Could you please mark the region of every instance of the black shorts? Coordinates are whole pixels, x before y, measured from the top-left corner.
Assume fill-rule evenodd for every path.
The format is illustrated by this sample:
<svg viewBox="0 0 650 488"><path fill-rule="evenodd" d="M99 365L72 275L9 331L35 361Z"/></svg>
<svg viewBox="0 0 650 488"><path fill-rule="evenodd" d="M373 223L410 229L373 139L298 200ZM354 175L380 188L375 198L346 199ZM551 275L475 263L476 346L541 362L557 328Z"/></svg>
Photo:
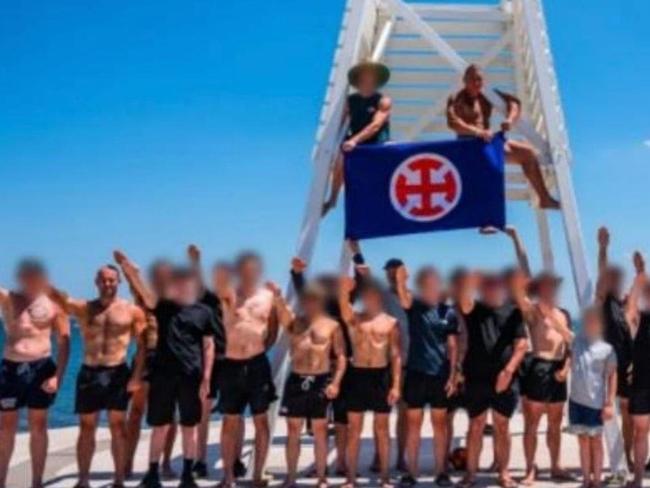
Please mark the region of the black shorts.
<svg viewBox="0 0 650 488"><path fill-rule="evenodd" d="M42 383L56 375L56 366L52 358L49 357L27 362L16 362L4 359L0 364L0 411L14 411L22 408L37 409L48 409L54 401L56 395L45 392L42 388Z"/></svg>
<svg viewBox="0 0 650 488"><path fill-rule="evenodd" d="M110 367L82 365L77 377L76 383L75 414L90 414L104 410L121 411L127 411L130 396L127 390L127 385L131 377L131 369L125 364Z"/></svg>
<svg viewBox="0 0 650 488"><path fill-rule="evenodd" d="M201 381L200 376L191 376L179 374L169 374L162 371L156 371L149 378L150 386L148 396L147 422L152 427L172 424L175 420L176 409L178 409L180 424L186 427L193 427L200 422L202 411L202 405L199 393Z"/></svg>
<svg viewBox="0 0 650 488"><path fill-rule="evenodd" d="M212 370L210 386L210 391L208 397L213 400L216 399L219 394L220 375L222 368L223 359L219 358L214 361Z"/></svg>
<svg viewBox="0 0 650 488"><path fill-rule="evenodd" d="M339 394L332 402L332 419L335 424L347 425L348 421L347 416L348 411L347 406L347 390L348 392L347 383L348 373L347 368L342 380Z"/></svg>
<svg viewBox="0 0 650 488"><path fill-rule="evenodd" d="M509 389L501 393L495 391L496 378L484 381L466 384L464 392L464 401L465 407L470 418L477 417L490 409L505 417L511 418L516 410L518 399L518 393L515 386L511 385Z"/></svg>
<svg viewBox="0 0 650 488"><path fill-rule="evenodd" d="M224 359L221 363L221 372L219 376L219 399L217 409L220 413L228 415L242 415L248 406L252 415L258 415L267 412L271 403L277 399L275 388L272 378L269 360L264 353L250 359L240 360Z"/></svg>
<svg viewBox="0 0 650 488"><path fill-rule="evenodd" d="M388 396L391 385L391 376L389 368L366 368L348 367L348 374L346 392L346 405L348 412L360 412L371 411L375 413L390 413L391 407L388 403Z"/></svg>
<svg viewBox="0 0 650 488"><path fill-rule="evenodd" d="M630 393L629 400L629 413L632 415L646 415L650 414L650 388L638 388L633 385L628 392Z"/></svg>
<svg viewBox="0 0 650 488"><path fill-rule="evenodd" d="M406 371L402 397L404 401L409 409L421 409L428 405L432 408L437 409L447 409L450 404L449 400L446 395L445 388L448 376L435 376L411 370Z"/></svg>
<svg viewBox="0 0 650 488"><path fill-rule="evenodd" d="M527 368L527 372L522 382L523 388L522 387L523 394L526 398L532 401L546 403L563 403L567 401L567 381L561 382L556 380L555 375L557 371L561 370L564 365L564 360L548 360L540 358L533 358Z"/></svg>
<svg viewBox="0 0 650 488"><path fill-rule="evenodd" d="M291 373L287 379L285 385L280 413L282 416L295 418L326 419L328 408L330 402L325 395L325 389L329 384L331 377L329 373L318 375L312 375L308 376Z"/></svg>

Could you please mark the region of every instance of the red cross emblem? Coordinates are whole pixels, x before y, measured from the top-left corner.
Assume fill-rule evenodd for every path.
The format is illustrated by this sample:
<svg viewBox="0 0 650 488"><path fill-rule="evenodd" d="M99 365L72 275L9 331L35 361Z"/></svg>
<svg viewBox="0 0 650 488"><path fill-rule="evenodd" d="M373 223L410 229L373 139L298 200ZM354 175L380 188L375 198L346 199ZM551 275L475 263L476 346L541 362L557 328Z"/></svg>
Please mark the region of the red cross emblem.
<svg viewBox="0 0 650 488"><path fill-rule="evenodd" d="M429 222L437 220L443 217L453 210L458 203L462 192L461 178L455 166L447 159L437 154L426 153L412 156L401 163L394 172L391 179L390 192L391 201L396 211L406 219L422 222Z"/></svg>

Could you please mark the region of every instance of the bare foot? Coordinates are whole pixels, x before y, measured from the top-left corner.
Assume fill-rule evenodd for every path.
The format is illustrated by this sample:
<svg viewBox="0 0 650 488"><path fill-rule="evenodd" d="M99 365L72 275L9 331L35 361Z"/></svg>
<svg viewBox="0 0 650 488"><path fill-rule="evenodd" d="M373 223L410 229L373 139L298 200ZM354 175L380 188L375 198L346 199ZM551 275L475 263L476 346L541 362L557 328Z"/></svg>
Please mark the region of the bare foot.
<svg viewBox="0 0 650 488"><path fill-rule="evenodd" d="M521 484L525 486L530 486L534 484L537 478L537 468L535 465L533 468L529 470L521 481Z"/></svg>

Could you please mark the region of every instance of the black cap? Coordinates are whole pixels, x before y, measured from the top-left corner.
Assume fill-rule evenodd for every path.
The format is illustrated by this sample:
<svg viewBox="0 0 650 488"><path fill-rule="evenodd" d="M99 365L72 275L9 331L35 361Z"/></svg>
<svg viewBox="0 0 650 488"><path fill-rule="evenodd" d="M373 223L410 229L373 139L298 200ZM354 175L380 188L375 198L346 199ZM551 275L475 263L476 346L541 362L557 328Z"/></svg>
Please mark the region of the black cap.
<svg viewBox="0 0 650 488"><path fill-rule="evenodd" d="M404 263L401 259L397 258L392 258L388 260L387 260L383 268L385 270L389 270L398 268L404 265Z"/></svg>

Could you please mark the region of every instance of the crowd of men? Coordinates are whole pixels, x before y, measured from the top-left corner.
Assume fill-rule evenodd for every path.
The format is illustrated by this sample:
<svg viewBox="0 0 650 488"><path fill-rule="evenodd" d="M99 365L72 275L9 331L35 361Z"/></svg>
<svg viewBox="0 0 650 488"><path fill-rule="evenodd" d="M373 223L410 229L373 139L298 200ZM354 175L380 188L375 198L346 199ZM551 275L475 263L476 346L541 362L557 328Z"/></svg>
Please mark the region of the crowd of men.
<svg viewBox="0 0 650 488"><path fill-rule="evenodd" d="M179 487L197 487L195 479L209 476L207 454L209 420L214 407L222 417L220 447L223 475L220 486L231 488L246 471L241 459L245 415L250 415L255 429L252 486L266 486L264 467L270 443L269 408L277 400L287 422L286 487L296 485L301 435L307 421L314 440L315 474L319 488L327 486L328 424L335 423L336 473L346 477L346 487L356 487L361 435L366 414L372 413L378 486L391 487L389 415L397 410L397 465L403 486L414 486L418 481L421 432L427 408L434 432L435 484L441 487L451 486L449 456L455 411L466 410L470 420L467 435L465 473L458 486L468 488L475 484L489 413L494 437L494 466L500 486L533 485L537 477L536 450L540 419L546 415L551 478L560 482L574 479L561 463L561 428L567 400L570 429L578 436L584 487L599 487L603 473L603 423L615 417L618 396L628 461L634 472L632 487L641 487L648 451L650 420L650 367L650 292L642 256L634 256L635 279L628 295L623 294L624 272L607 261L608 230L599 231L599 276L595 304L584 312L580 332L573 331L570 315L557 303L561 279L548 271L532 275L523 244L514 228L504 229L517 254L517 266L500 272L480 272L458 269L445 281L434 267L423 267L411 282L405 263L393 258L384 265L386 284L370 271L357 242L349 242L354 259L354 277L325 274L308 279L305 262L296 257L289 268L298 303L291 307L276 284L263 281L262 261L255 253L243 253L232 262L217 263L204 283L199 249L190 245L186 266L156 261L147 276L123 252L114 252L114 263L100 267L94 278L99 296L90 300L74 298L54 286L40 262L28 259L18 266L16 291L0 290L0 305L6 332L0 378L0 488L4 488L21 410L28 409L33 488L41 488L48 448L47 413L60 387L70 352L70 316L76 319L83 341L83 364L77 376L75 410L79 416L78 487L88 488L100 412L106 411L110 429L115 488L122 487L132 471L143 415L151 428L149 466L140 486L160 488L162 478L175 476L169 461L177 429L182 439L183 464ZM350 72L350 82L358 91L349 97L346 113L351 126L341 151L352 151L358 144L381 143L389 138L390 99L377 91L389 79L388 69L377 63L362 63ZM472 65L464 75L465 88L448 100L448 122L459 137L491 138L490 121L493 106L482 92L484 75ZM544 183L534 151L526 142L510 140L505 148L509 161L521 165L544 208L559 208ZM525 423L523 446L526 462L525 478L515 481L508 470L511 446L509 422L521 401ZM282 332L288 338L291 368L280 399L275 387L268 355ZM513 95L499 93L507 109L501 129L507 132L517 121L521 105ZM332 209L343 184L341 158L333 169L331 194L322 210ZM125 278L134 300L120 299L117 288ZM138 349L131 364L126 360L131 342ZM497 229L482 229L483 234L499 233Z"/></svg>

